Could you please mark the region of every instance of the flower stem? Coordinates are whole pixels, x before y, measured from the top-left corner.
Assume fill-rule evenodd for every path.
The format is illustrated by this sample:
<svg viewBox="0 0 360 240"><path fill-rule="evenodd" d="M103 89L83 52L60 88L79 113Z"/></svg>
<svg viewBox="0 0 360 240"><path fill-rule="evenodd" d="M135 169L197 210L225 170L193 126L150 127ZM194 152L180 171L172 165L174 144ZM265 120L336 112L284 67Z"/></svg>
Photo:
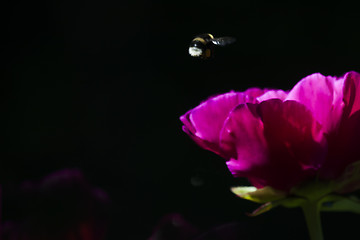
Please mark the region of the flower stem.
<svg viewBox="0 0 360 240"><path fill-rule="evenodd" d="M321 223L320 215L319 202L317 201L308 201L302 205L303 212L304 214L308 229L310 237L311 240L323 240L323 237Z"/></svg>

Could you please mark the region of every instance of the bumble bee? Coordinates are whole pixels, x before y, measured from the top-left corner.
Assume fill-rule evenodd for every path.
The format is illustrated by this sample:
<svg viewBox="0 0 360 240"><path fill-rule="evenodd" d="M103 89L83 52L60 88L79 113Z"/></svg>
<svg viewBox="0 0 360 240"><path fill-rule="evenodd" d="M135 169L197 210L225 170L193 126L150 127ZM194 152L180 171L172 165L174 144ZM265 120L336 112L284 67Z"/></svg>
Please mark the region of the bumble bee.
<svg viewBox="0 0 360 240"><path fill-rule="evenodd" d="M231 43L235 42L235 38L231 37L224 37L214 38L212 34L206 33L208 34L202 34L195 37L191 42L189 48L189 54L193 57L198 57L204 59L208 59L212 57L213 57L214 47L215 45L220 46L224 46Z"/></svg>

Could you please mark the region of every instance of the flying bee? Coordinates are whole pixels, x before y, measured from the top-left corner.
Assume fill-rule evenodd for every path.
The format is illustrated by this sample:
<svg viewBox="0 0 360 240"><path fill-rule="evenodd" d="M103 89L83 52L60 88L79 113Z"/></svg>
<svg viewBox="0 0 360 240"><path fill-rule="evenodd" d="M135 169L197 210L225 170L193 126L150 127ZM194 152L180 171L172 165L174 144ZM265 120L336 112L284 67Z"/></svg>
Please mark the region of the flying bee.
<svg viewBox="0 0 360 240"><path fill-rule="evenodd" d="M214 51L214 46L224 46L232 43L235 42L235 38L231 37L223 37L215 38L210 34L209 33L205 34L197 35L191 42L189 48L189 54L193 57L198 57L204 59L208 59L212 57L213 57Z"/></svg>

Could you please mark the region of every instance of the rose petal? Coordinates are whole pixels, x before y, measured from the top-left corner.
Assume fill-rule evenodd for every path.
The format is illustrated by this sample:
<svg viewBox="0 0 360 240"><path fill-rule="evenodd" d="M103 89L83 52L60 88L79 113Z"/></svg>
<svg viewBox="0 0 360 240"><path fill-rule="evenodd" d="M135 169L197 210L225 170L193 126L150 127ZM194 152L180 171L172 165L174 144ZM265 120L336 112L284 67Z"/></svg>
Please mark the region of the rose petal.
<svg viewBox="0 0 360 240"><path fill-rule="evenodd" d="M201 147L205 149L213 152L221 156L226 159L229 158L229 153L223 152L220 148L218 144L218 143L209 142L209 141L202 139L193 134L187 127L187 126L184 125L182 129L183 129L183 131L189 135L195 143L196 143Z"/></svg>
<svg viewBox="0 0 360 240"><path fill-rule="evenodd" d="M359 110L348 119L344 119L339 129L338 133L333 135L329 137L329 150L328 157L325 163L320 172L320 177L327 179L332 179L336 178L345 170L346 166L353 162L360 160L360 149L359 145L360 129L360 112Z"/></svg>
<svg viewBox="0 0 360 240"><path fill-rule="evenodd" d="M316 170L322 165L326 155L326 141L320 126L305 107L297 102L291 101L282 102L280 99L273 99L257 104L251 104L241 105L234 109L227 119L221 134L221 145L223 149L235 149L238 158L232 158L227 163L229 169L236 177L248 177L253 184L258 187L271 186L277 189L288 191L293 186L315 175Z"/></svg>
<svg viewBox="0 0 360 240"><path fill-rule="evenodd" d="M253 105L241 104L232 111L226 121L220 135L220 145L223 150L230 152L235 152L236 156L227 162L228 167L234 176L250 177L252 169L256 166L262 165L267 162L268 150L267 144L263 132L263 124L259 116L251 111L248 107L254 107Z"/></svg>
<svg viewBox="0 0 360 240"><path fill-rule="evenodd" d="M264 134L269 146L271 159L269 167L264 168L267 174L271 173L269 184L271 186L287 190L307 179L315 175L316 170L322 165L325 159L327 149L326 146L326 140L324 136L320 125L313 117L310 111L305 108L305 106L294 101L288 101L282 102L279 100L270 100L261 103L259 110L264 126Z"/></svg>
<svg viewBox="0 0 360 240"><path fill-rule="evenodd" d="M179 119L184 123L183 130L191 136L195 142L205 149L210 150L224 157L228 157L228 154L222 151L219 147L219 134L223 126L224 122L231 110L239 104L247 102L256 102L255 96L256 97L263 93L263 90L254 88L248 90L244 93L238 92L232 92L220 95L209 99L201 104L197 107L189 111Z"/></svg>
<svg viewBox="0 0 360 240"><path fill-rule="evenodd" d="M251 88L248 89L243 93L250 98L254 99L262 95L268 91L270 90L266 89L252 88Z"/></svg>
<svg viewBox="0 0 360 240"><path fill-rule="evenodd" d="M335 134L329 136L329 149L328 158L320 171L320 177L326 179L333 179L340 176L348 165L352 163L360 160L360 149L359 145L360 129L360 74L353 72L345 74L344 91L344 100L345 104L344 113L341 123L338 130Z"/></svg>
<svg viewBox="0 0 360 240"><path fill-rule="evenodd" d="M342 87L343 87L344 78L337 79L332 77L326 77L318 73L309 76L301 80L289 93L286 100L293 100L301 103L307 107L311 111L314 118L323 126L324 132L329 133L335 130L339 125L344 107Z"/></svg>
<svg viewBox="0 0 360 240"><path fill-rule="evenodd" d="M276 99L285 100L288 94L288 93L282 90L269 90L262 95L258 97L257 98L258 102L260 102L271 99Z"/></svg>
<svg viewBox="0 0 360 240"><path fill-rule="evenodd" d="M312 114L306 107L299 103L294 101L288 101L282 102L276 99L261 102L259 110L265 129L265 136L267 139L269 144L276 153L281 147L286 147L290 155L294 155L299 161L303 168L319 168L325 160L326 142L321 126L312 115Z"/></svg>
<svg viewBox="0 0 360 240"><path fill-rule="evenodd" d="M346 107L346 113L347 117L351 117L354 113L360 110L360 74L359 74L355 72L350 72L345 75L344 92L344 100Z"/></svg>

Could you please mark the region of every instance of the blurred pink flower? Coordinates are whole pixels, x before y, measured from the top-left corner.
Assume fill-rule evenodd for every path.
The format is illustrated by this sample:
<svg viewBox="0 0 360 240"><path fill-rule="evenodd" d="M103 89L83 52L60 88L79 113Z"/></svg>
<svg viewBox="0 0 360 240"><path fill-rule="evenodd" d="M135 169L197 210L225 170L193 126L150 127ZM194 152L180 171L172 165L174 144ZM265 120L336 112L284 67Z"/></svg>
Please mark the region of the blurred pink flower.
<svg viewBox="0 0 360 240"><path fill-rule="evenodd" d="M235 177L246 177L255 187L260 188L267 186L286 191L299 184L316 176L320 179L331 180L339 177L349 164L360 160L360 148L358 142L360 135L360 75L355 72L350 72L339 78L324 76L317 73L304 78L288 92L280 90L263 90L255 88L242 92L231 92L210 98L185 114L180 118L184 125L183 129L197 144L206 149L214 152L226 159L228 168ZM355 186L349 186L348 191L354 190Z"/></svg>
<svg viewBox="0 0 360 240"><path fill-rule="evenodd" d="M11 219L0 225L0 239L23 240L104 240L107 232L110 213L110 198L103 190L89 184L82 171L77 169L63 169L50 174L38 182L28 181L23 183L19 191L16 201L18 208L22 209L21 214L11 221Z"/></svg>

